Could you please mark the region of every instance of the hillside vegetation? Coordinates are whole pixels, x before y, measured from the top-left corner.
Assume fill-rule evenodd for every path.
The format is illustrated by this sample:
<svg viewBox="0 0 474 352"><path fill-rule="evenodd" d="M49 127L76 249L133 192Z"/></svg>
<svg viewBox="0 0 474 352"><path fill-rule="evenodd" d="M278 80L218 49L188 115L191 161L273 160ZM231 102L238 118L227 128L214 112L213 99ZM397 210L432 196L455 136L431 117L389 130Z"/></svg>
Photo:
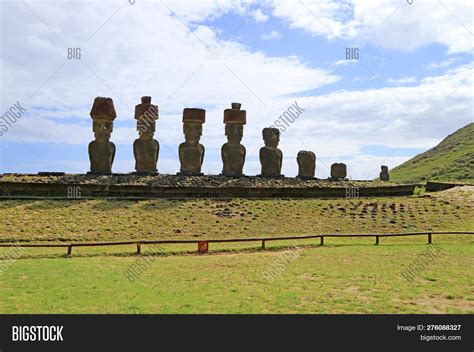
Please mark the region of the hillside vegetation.
<svg viewBox="0 0 474 352"><path fill-rule="evenodd" d="M435 147L423 153L418 155L390 171L390 180L396 182L407 183L411 182L434 181L458 181L474 183L474 123L471 123L451 134Z"/></svg>
<svg viewBox="0 0 474 352"><path fill-rule="evenodd" d="M260 200L242 199L221 200L217 199L173 200L160 199L141 201L124 200L120 201L103 199L85 200L7 200L0 202L0 242L23 241L106 241L129 240L229 238L271 236L292 236L319 233L361 233L442 230L472 230L474 226L473 203L473 187L458 187L451 192L446 191L415 197L335 199L264 199Z"/></svg>

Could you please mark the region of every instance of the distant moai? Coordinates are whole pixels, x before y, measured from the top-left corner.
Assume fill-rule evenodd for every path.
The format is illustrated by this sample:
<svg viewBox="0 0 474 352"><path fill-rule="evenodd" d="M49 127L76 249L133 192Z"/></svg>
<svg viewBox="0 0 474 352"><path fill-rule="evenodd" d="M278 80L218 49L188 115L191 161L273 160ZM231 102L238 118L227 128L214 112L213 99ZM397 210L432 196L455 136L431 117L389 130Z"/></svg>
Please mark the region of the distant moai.
<svg viewBox="0 0 474 352"><path fill-rule="evenodd" d="M310 179L314 178L315 174L316 162L316 157L313 151L305 151L303 150L298 152L297 157L298 169L298 173L297 177L304 179Z"/></svg>
<svg viewBox="0 0 474 352"><path fill-rule="evenodd" d="M223 145L221 149L221 154L223 165L222 175L229 176L243 176L243 170L246 154L246 148L240 143L243 137L243 130L246 123L246 111L241 109L241 103L231 103L232 108L224 110L224 116L225 132L228 142Z"/></svg>
<svg viewBox="0 0 474 352"><path fill-rule="evenodd" d="M156 128L156 121L159 117L158 106L151 104L151 97L147 96L141 97L141 104L136 105L135 110L135 118L137 121L137 129L139 133L139 138L134 141L133 146L133 150L136 163L135 164L135 169L138 174L157 174L157 163L159 152L159 143L157 140L153 139Z"/></svg>
<svg viewBox="0 0 474 352"><path fill-rule="evenodd" d="M185 141L179 145L180 172L177 175L202 176L201 169L204 157L205 149L203 145L199 143L202 133L202 126L205 121L205 110L196 108L185 108L183 111L183 132L185 137Z"/></svg>
<svg viewBox="0 0 474 352"><path fill-rule="evenodd" d="M260 149L259 156L260 161L261 165L261 177L284 177L281 173L283 155L281 150L277 148L279 143L280 131L276 128L267 127L262 130L262 134L265 146Z"/></svg>
<svg viewBox="0 0 474 352"><path fill-rule="evenodd" d="M388 167L384 165L382 165L381 168L381 172L379 173L379 177L381 181L389 181L389 174Z"/></svg>
<svg viewBox="0 0 474 352"><path fill-rule="evenodd" d="M112 166L114 159L116 150L115 146L110 140L111 134L113 130L113 121L116 117L116 114L112 98L100 97L96 97L93 104L90 114L93 121L93 129L95 140L91 142L88 147L88 150L90 162L90 173L95 174L110 174L112 171Z"/></svg>
<svg viewBox="0 0 474 352"><path fill-rule="evenodd" d="M347 176L347 169L346 164L342 163L335 163L331 165L331 180L344 180Z"/></svg>

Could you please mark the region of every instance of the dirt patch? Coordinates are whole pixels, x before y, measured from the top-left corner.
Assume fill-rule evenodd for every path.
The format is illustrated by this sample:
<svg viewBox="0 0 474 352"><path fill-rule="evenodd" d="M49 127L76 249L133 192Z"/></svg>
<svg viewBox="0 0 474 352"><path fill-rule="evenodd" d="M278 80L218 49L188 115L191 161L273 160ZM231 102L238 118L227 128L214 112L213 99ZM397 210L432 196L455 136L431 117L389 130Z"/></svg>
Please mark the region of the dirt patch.
<svg viewBox="0 0 474 352"><path fill-rule="evenodd" d="M459 309L466 313L474 313L474 301L470 301L466 299L462 298L447 298L450 296L442 297L426 297L426 296L413 302L418 306L421 307L429 314L444 314L449 312L448 309Z"/></svg>
<svg viewBox="0 0 474 352"><path fill-rule="evenodd" d="M396 301L403 305L413 304L417 306L422 309L425 313L430 314L444 314L449 313L449 309L458 309L466 313L474 313L474 301L470 301L466 299L462 298L447 298L450 296L442 297L432 297L424 296L418 299L412 300L402 300L396 299Z"/></svg>

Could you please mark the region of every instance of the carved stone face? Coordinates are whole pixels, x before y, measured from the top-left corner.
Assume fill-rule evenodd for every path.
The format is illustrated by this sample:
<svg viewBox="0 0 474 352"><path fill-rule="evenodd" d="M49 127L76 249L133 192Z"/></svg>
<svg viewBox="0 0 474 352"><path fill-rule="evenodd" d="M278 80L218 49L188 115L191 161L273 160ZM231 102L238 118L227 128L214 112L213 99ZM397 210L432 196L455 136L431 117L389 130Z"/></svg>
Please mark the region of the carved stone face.
<svg viewBox="0 0 474 352"><path fill-rule="evenodd" d="M185 122L183 125L183 132L185 136L185 141L189 144L195 145L199 143L200 138L202 134L202 125L201 123L193 122Z"/></svg>
<svg viewBox="0 0 474 352"><path fill-rule="evenodd" d="M347 174L347 168L345 164L343 163L336 163L332 164L330 169L331 174L331 178L337 179L341 179L346 178Z"/></svg>
<svg viewBox="0 0 474 352"><path fill-rule="evenodd" d="M147 120L139 120L137 123L137 129L139 132L139 137L141 140L148 141L152 140L154 136L155 128L155 123Z"/></svg>
<svg viewBox="0 0 474 352"><path fill-rule="evenodd" d="M94 120L93 123L93 130L96 141L107 142L110 140L111 134L113 130L113 122L109 121L99 120Z"/></svg>
<svg viewBox="0 0 474 352"><path fill-rule="evenodd" d="M311 162L311 157L308 152L304 151L300 151L297 155L297 162L299 167L302 168L306 166L307 164Z"/></svg>
<svg viewBox="0 0 474 352"><path fill-rule="evenodd" d="M243 137L243 125L239 124L226 124L225 127L225 134L230 145L231 144L240 144L241 141Z"/></svg>
<svg viewBox="0 0 474 352"><path fill-rule="evenodd" d="M277 129L269 128L268 129L264 129L263 136L264 143L266 147L271 148L277 148L277 147L279 143L279 134Z"/></svg>
<svg viewBox="0 0 474 352"><path fill-rule="evenodd" d="M315 166L316 158L314 153L310 151L299 151L297 155L297 161L299 170L298 172L298 176L303 177L314 177L315 171Z"/></svg>
<svg viewBox="0 0 474 352"><path fill-rule="evenodd" d="M381 171L385 173L388 173L388 167L386 166L381 166Z"/></svg>

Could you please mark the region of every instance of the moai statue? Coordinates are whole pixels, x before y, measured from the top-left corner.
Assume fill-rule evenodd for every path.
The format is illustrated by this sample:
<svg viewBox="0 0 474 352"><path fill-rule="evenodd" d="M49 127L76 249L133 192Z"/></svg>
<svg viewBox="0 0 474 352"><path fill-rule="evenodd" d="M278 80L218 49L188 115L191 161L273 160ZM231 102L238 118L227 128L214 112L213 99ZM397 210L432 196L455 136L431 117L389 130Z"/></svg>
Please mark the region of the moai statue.
<svg viewBox="0 0 474 352"><path fill-rule="evenodd" d="M343 180L346 178L347 174L347 168L345 164L343 163L335 163L331 165L331 179L334 180Z"/></svg>
<svg viewBox="0 0 474 352"><path fill-rule="evenodd" d="M297 177L304 179L313 179L315 175L316 162L316 158L315 154L311 151L299 151L297 157L297 161L299 169Z"/></svg>
<svg viewBox="0 0 474 352"><path fill-rule="evenodd" d="M267 127L269 128L263 128L262 133L265 146L260 149L259 155L261 166L261 177L285 177L281 173L282 161L283 155L281 150L277 148L279 141L280 131L276 128Z"/></svg>
<svg viewBox="0 0 474 352"><path fill-rule="evenodd" d="M384 165L381 166L381 171L379 175L380 180L383 181L389 181L389 176L388 167Z"/></svg>
<svg viewBox="0 0 474 352"><path fill-rule="evenodd" d="M183 132L185 137L185 141L179 145L179 157L181 165L179 175L187 175L191 176L196 175L203 175L201 172L201 167L203 162L205 150L204 146L198 142L202 134L202 125L205 121L205 109L189 108L185 108L183 111Z"/></svg>
<svg viewBox="0 0 474 352"><path fill-rule="evenodd" d="M139 132L139 138L134 141L133 148L135 160L135 168L137 174L157 174L157 163L159 152L159 142L153 138L158 117L158 106L151 104L151 97L147 96L141 97L141 104L136 105L135 110L135 118L137 121L137 129Z"/></svg>
<svg viewBox="0 0 474 352"><path fill-rule="evenodd" d="M95 140L90 143L88 147L89 156L91 164L89 173L94 174L110 174L111 171L116 149L114 144L110 140L111 134L113 130L113 121L116 117L116 113L114 107L112 98L96 97L94 101L90 115L93 120L93 129Z"/></svg>
<svg viewBox="0 0 474 352"><path fill-rule="evenodd" d="M224 110L224 116L225 132L228 142L223 145L221 149L221 155L223 163L223 168L222 175L229 176L243 176L243 169L246 153L245 147L240 143L243 136L243 127L246 123L246 110L240 110L242 104L238 103L231 103L232 109L228 109Z"/></svg>

